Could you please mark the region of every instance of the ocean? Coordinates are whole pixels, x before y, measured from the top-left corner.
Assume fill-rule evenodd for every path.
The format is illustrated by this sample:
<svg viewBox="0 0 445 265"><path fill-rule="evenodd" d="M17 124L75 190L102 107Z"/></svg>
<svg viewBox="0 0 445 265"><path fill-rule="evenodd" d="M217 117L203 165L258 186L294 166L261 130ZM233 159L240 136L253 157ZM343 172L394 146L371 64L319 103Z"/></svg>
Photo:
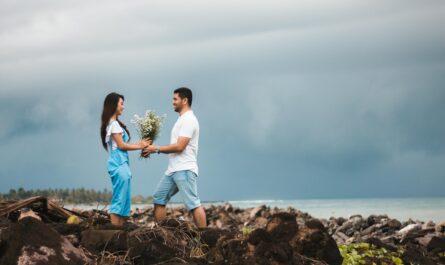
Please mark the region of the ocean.
<svg viewBox="0 0 445 265"><path fill-rule="evenodd" d="M311 199L289 200L253 200L229 201L233 206L241 208L247 208L265 205L271 207L285 208L292 207L309 214L317 218L342 217L346 218L355 214L360 214L364 217L374 214L386 214L391 218L395 218L401 221L405 221L409 219L424 221L445 222L445 197L436 197L434 198L376 198L354 199ZM90 209L106 209L106 206L99 205L66 205L65 208ZM153 206L149 204L135 204L131 207L141 209ZM203 203L204 207L211 205L223 205L225 202L207 202ZM168 205L174 207L182 203L174 202Z"/></svg>
<svg viewBox="0 0 445 265"><path fill-rule="evenodd" d="M441 222L445 221L445 197L439 198L388 198L344 199L313 199L291 200L276 200L254 201L231 201L232 205L237 206L242 208L253 207L264 204L271 207L285 208L292 207L308 213L314 217L319 218L328 218L332 216L337 217L348 217L355 214L360 214L365 217L374 214L387 214L390 218L395 218L401 221L405 221L411 218L413 220Z"/></svg>

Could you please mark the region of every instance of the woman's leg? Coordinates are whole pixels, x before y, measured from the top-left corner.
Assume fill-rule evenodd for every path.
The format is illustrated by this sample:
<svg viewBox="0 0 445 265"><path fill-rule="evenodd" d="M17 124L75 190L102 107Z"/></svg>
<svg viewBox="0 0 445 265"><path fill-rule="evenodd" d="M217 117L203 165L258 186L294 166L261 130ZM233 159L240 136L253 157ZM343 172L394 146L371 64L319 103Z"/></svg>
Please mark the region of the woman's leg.
<svg viewBox="0 0 445 265"><path fill-rule="evenodd" d="M122 226L123 225L125 220L119 215L112 213L110 214L111 224L119 226Z"/></svg>
<svg viewBox="0 0 445 265"><path fill-rule="evenodd" d="M129 168L128 164L122 164L118 169L112 176L112 185L113 191L112 200L110 208L110 217L112 225L123 225L125 222L125 217L128 217L130 215L131 207L131 172Z"/></svg>

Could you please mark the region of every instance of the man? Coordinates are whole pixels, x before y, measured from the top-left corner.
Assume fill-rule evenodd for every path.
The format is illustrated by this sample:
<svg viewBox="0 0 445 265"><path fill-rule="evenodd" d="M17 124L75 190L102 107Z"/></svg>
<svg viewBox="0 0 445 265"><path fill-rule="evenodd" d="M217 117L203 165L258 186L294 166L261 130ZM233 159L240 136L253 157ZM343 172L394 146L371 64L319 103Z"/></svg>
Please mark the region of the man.
<svg viewBox="0 0 445 265"><path fill-rule="evenodd" d="M188 210L192 212L196 226L201 228L206 226L206 217L205 212L201 205L197 190L197 182L198 170L197 159L199 135L199 124L197 119L191 109L192 101L192 91L184 87L174 90L173 101L173 106L175 111L179 113L179 117L171 132L171 139L169 145L161 146L151 145L144 150L143 155L147 156L152 153L162 153L169 154L169 162L167 170L159 183L153 196L155 221L159 222L166 217L166 205L173 195L179 192Z"/></svg>

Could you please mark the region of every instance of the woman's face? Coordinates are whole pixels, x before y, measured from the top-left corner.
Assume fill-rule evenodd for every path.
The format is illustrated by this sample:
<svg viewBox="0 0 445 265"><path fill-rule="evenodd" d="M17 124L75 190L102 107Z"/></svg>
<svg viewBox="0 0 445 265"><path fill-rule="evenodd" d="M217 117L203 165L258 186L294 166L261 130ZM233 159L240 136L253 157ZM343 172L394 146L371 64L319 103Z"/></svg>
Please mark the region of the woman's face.
<svg viewBox="0 0 445 265"><path fill-rule="evenodd" d="M122 114L125 108L124 105L124 100L121 98L120 97L117 105L116 113L118 116Z"/></svg>

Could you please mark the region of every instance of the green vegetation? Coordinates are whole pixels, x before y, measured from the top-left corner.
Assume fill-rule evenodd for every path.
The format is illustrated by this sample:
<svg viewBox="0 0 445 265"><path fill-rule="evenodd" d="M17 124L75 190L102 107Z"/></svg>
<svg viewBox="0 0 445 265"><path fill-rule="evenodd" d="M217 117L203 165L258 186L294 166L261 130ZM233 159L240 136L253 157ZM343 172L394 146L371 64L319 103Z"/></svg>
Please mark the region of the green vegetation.
<svg viewBox="0 0 445 265"><path fill-rule="evenodd" d="M99 191L92 189L79 188L75 189L49 189L25 190L23 187L18 189L10 189L8 193L0 193L0 200L17 200L24 199L35 196L41 196L45 197L62 202L64 204L87 204L96 203L107 204L111 202L112 192L106 189ZM152 197L150 196L146 197L139 195L132 198L132 203L152 203Z"/></svg>
<svg viewBox="0 0 445 265"><path fill-rule="evenodd" d="M375 264L396 265L402 265L403 263L401 259L402 252L400 251L395 252L389 251L384 248L380 248L366 243L352 243L354 244L342 245L339 246L340 252L344 259L343 261L343 265L353 265L360 264L371 265Z"/></svg>
<svg viewBox="0 0 445 265"><path fill-rule="evenodd" d="M241 230L242 234L243 232L243 237L246 238L249 236L254 229L253 228L243 227Z"/></svg>

